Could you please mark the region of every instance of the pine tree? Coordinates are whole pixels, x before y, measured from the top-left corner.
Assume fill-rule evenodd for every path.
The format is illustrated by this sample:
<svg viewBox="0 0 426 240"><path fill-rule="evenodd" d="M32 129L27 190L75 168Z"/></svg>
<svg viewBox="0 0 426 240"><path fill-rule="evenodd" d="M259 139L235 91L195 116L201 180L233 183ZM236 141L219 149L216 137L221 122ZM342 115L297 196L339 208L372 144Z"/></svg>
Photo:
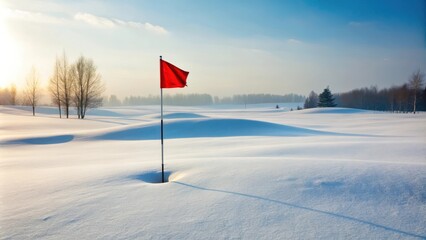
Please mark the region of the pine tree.
<svg viewBox="0 0 426 240"><path fill-rule="evenodd" d="M330 90L329 91L329 87L326 87L323 92L319 95L319 100L318 107L336 107L336 103L335 105L334 100L335 100Z"/></svg>

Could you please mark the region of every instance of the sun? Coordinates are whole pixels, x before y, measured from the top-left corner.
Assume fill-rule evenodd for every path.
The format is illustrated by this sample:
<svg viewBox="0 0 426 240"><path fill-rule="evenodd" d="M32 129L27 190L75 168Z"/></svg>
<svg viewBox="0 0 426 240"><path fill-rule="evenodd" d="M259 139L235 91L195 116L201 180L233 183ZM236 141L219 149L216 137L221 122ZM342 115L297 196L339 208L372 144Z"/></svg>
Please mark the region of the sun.
<svg viewBox="0 0 426 240"><path fill-rule="evenodd" d="M10 34L6 25L6 21L4 11L0 5L0 88L8 87L13 83L17 81L19 70L21 63L20 56L20 52L16 42Z"/></svg>

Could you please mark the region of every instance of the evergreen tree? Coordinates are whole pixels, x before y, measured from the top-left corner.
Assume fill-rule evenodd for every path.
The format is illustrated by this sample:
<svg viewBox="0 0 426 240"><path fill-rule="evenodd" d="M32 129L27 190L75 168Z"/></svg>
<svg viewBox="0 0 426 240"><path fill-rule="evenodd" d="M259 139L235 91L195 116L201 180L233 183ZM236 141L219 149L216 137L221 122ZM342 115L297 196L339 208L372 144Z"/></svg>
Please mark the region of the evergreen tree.
<svg viewBox="0 0 426 240"><path fill-rule="evenodd" d="M329 91L329 87L326 87L323 92L319 95L319 100L318 107L334 107L337 105L334 102L335 99L334 98L330 90Z"/></svg>
<svg viewBox="0 0 426 240"><path fill-rule="evenodd" d="M419 110L422 111L426 111L426 87L425 87L422 93L421 97L421 101L420 101L421 103L419 107Z"/></svg>

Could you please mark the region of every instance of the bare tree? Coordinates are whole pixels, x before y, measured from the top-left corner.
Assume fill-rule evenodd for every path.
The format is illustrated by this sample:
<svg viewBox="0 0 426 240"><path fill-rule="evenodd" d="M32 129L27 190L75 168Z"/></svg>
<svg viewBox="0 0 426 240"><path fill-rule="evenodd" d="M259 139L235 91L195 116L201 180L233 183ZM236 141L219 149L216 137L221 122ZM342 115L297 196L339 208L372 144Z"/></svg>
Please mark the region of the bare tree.
<svg viewBox="0 0 426 240"><path fill-rule="evenodd" d="M0 88L0 105L6 105L10 104L10 96L9 89L5 88L4 89Z"/></svg>
<svg viewBox="0 0 426 240"><path fill-rule="evenodd" d="M78 118L84 119L87 109L92 108L98 107L102 105L102 94L104 91L104 86L101 81L101 76L97 72L96 66L94 64L92 59L88 59L82 56L71 66L71 75L73 79L74 85L74 103L76 107L77 111Z"/></svg>
<svg viewBox="0 0 426 240"><path fill-rule="evenodd" d="M10 88L10 104L12 105L16 105L17 99L17 89L15 84L12 84Z"/></svg>
<svg viewBox="0 0 426 240"><path fill-rule="evenodd" d="M424 74L419 71L421 70L417 70L417 72L413 73L409 80L409 84L408 82L410 88L413 92L413 112L415 115L416 111L417 101L417 96L419 93L423 85L423 82Z"/></svg>
<svg viewBox="0 0 426 240"><path fill-rule="evenodd" d="M308 97L305 101L304 106L305 109L312 108L318 107L317 106L319 101L318 94L317 94L313 91L311 91Z"/></svg>
<svg viewBox="0 0 426 240"><path fill-rule="evenodd" d="M60 101L63 106L65 110L66 117L69 118L69 109L71 105L72 101L73 87L73 79L70 75L70 67L65 53L65 51L61 57L56 59L55 69L57 69L57 73L59 83L58 87L60 91Z"/></svg>
<svg viewBox="0 0 426 240"><path fill-rule="evenodd" d="M54 69L54 72L50 79L48 89L50 93L52 100L53 103L58 106L58 110L60 118L61 118L62 114L61 107L61 97L63 92L62 89L62 83L60 74L59 74L61 71L60 66L61 68L61 63L59 58L56 58Z"/></svg>
<svg viewBox="0 0 426 240"><path fill-rule="evenodd" d="M398 88L396 95L396 99L398 106L398 111L401 112L405 112L405 113L409 111L409 98L410 94L409 92L409 88L407 84L403 84L400 88Z"/></svg>
<svg viewBox="0 0 426 240"><path fill-rule="evenodd" d="M33 117L34 115L35 117L35 109L38 103L40 96L40 83L38 74L34 66L27 77L26 83L26 87L24 91L25 101L28 104L32 106Z"/></svg>

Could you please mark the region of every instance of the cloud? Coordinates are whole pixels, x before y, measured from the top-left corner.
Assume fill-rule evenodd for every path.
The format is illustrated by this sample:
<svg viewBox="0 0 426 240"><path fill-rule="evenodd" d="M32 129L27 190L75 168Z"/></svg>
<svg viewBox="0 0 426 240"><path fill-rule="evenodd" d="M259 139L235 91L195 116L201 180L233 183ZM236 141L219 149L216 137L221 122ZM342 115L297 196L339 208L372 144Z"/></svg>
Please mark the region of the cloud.
<svg viewBox="0 0 426 240"><path fill-rule="evenodd" d="M40 23L51 24L59 25L68 23L69 21L66 19L62 18L53 16L38 12L34 12L26 11L15 9L3 8L5 9L1 9L1 14L2 14L8 18L17 19L25 21Z"/></svg>
<svg viewBox="0 0 426 240"><path fill-rule="evenodd" d="M145 23L144 24L144 28L147 30L155 32L161 34L166 34L168 33L167 30L160 26L151 24L147 22Z"/></svg>
<svg viewBox="0 0 426 240"><path fill-rule="evenodd" d="M74 20L81 21L98 28L109 28L124 27L146 31L161 35L167 35L168 31L163 27L146 22L144 23L140 22L126 21L118 19L102 17L87 13L79 12L72 16ZM4 8L0 8L0 16L12 19L15 19L23 21L27 21L33 23L39 23L59 25L71 24L73 20L71 18L65 18L54 16L54 15L37 12L27 11L15 9Z"/></svg>
<svg viewBox="0 0 426 240"><path fill-rule="evenodd" d="M105 28L112 28L116 26L117 24L113 21L109 19L101 17L100 17L86 13L80 13L80 12L74 15L74 19L82 21L87 23L96 27Z"/></svg>
<svg viewBox="0 0 426 240"><path fill-rule="evenodd" d="M287 42L288 44L297 45L303 44L303 42L299 40L292 38L288 39L287 38Z"/></svg>
<svg viewBox="0 0 426 240"><path fill-rule="evenodd" d="M146 23L127 21L122 20L113 18L106 18L97 16L87 13L82 13L80 12L74 15L74 19L85 22L93 26L101 28L127 27L136 29L140 29L155 33L157 34L164 35L168 34L168 31L163 27L146 22Z"/></svg>

